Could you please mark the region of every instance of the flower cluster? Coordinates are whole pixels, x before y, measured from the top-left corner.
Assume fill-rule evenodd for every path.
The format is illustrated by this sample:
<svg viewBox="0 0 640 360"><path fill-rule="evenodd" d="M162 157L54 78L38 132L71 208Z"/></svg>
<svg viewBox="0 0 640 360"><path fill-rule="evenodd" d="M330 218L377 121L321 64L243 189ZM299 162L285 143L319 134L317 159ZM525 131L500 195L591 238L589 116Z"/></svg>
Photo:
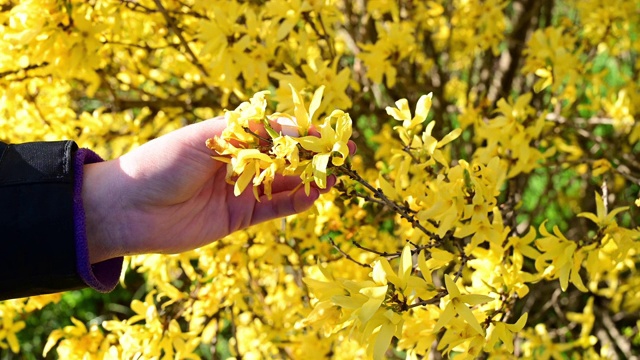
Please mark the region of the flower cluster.
<svg viewBox="0 0 640 360"><path fill-rule="evenodd" d="M248 102L244 102L234 110L225 112L227 127L220 136L207 140L207 146L218 154L215 159L228 163L227 180L234 185L234 192L237 197L252 182L255 198L260 201L260 188L265 196L271 199L271 186L277 175L299 175L305 188L305 193L309 194L311 182L315 182L322 189L326 188L327 176L332 166L340 166L344 164L349 154L348 142L352 133L352 122L349 114L339 110L335 110L323 120L316 130L311 125L317 110L321 103L324 87L318 88L314 93L308 110L305 106L302 96L291 86L295 116L279 112L267 115L266 111L267 103L266 96L268 92L258 92Z"/></svg>

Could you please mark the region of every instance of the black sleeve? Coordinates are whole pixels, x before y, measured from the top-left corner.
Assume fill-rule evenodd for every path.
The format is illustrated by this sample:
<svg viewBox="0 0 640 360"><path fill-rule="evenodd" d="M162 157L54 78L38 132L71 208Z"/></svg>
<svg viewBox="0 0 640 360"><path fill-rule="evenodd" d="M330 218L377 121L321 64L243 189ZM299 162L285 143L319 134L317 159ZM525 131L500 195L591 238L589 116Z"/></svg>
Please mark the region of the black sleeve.
<svg viewBox="0 0 640 360"><path fill-rule="evenodd" d="M55 292L86 287L76 268L76 259L73 202L74 195L73 160L77 147L73 141L62 141L58 142L43 142L8 145L0 142L0 300Z"/></svg>

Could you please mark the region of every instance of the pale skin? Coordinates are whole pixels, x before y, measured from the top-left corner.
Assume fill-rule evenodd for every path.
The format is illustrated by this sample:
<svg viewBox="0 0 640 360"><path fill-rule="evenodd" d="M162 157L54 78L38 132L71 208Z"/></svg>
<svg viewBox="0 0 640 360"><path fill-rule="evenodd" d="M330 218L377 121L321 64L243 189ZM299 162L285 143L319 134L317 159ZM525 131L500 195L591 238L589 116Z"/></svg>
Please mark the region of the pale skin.
<svg viewBox="0 0 640 360"><path fill-rule="evenodd" d="M300 183L299 177L278 177L273 184L273 196L271 200L263 195L259 203L249 188L236 198L233 192L233 186L225 182L226 164L212 159L212 151L205 146L206 139L221 134L226 126L225 118L215 118L185 127L153 140L117 159L84 166L84 174L82 195L86 218L87 239L91 264L119 256L150 253L177 253L197 248L219 239L233 232L261 222L302 212L310 208L318 197L335 184L335 177L329 177L327 189L322 189L312 186L310 193L306 195L303 188L296 189ZM350 147L354 153L355 145L351 142Z"/></svg>

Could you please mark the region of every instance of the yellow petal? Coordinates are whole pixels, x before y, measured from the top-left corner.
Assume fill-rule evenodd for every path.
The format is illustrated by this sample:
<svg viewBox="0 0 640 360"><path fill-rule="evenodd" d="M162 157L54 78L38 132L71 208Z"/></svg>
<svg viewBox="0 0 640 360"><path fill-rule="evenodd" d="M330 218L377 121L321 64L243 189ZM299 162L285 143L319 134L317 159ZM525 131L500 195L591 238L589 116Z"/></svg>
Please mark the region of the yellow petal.
<svg viewBox="0 0 640 360"><path fill-rule="evenodd" d="M428 282L431 283L432 279L431 278L431 269L428 265L427 260L426 262L424 251L418 254L418 267L420 270L424 279Z"/></svg>
<svg viewBox="0 0 640 360"><path fill-rule="evenodd" d="M386 280L392 283L398 287L403 289L406 285L395 273L387 260L383 258L382 258L377 261L378 262L385 273L386 279Z"/></svg>
<svg viewBox="0 0 640 360"><path fill-rule="evenodd" d="M468 294L460 296L460 300L472 306L488 302L493 300L493 298L489 296L485 295L475 294Z"/></svg>
<svg viewBox="0 0 640 360"><path fill-rule="evenodd" d="M596 212L598 218L603 219L606 217L606 210L605 208L603 199L598 192L595 192L595 199L597 211Z"/></svg>
<svg viewBox="0 0 640 360"><path fill-rule="evenodd" d="M391 342L393 335L395 331L395 326L390 323L384 323L381 327L374 344L373 353L373 360L382 360Z"/></svg>
<svg viewBox="0 0 640 360"><path fill-rule="evenodd" d="M297 120L300 130L301 128L301 133L306 134L306 132L310 126L310 121L309 116L305 107L304 103L295 89L292 84L289 84L292 91L292 98L294 105L294 114Z"/></svg>
<svg viewBox="0 0 640 360"><path fill-rule="evenodd" d="M438 320L434 326L433 332L435 333L439 331L444 326L449 324L450 322L455 316L456 315L455 308L452 302L449 302L446 306L444 310L440 315Z"/></svg>
<svg viewBox="0 0 640 360"><path fill-rule="evenodd" d="M356 309L361 308L364 303L365 298L363 297L354 298L354 297L343 295L336 295L331 297L331 300L334 304L347 309Z"/></svg>
<svg viewBox="0 0 640 360"><path fill-rule="evenodd" d="M462 128L457 128L452 131L440 140L437 147L440 148L444 146L450 142L458 138L462 132Z"/></svg>
<svg viewBox="0 0 640 360"><path fill-rule="evenodd" d="M43 351L43 356L46 356L49 351L55 346L58 341L64 334L62 330L53 330L55 331L51 332L48 338Z"/></svg>
<svg viewBox="0 0 640 360"><path fill-rule="evenodd" d="M330 158L330 153L322 153L314 155L312 162L313 166L313 172L314 180L320 189L326 189L327 166Z"/></svg>
<svg viewBox="0 0 640 360"><path fill-rule="evenodd" d="M393 200L397 200L400 199L400 196L393 186L388 182L384 178L382 173L379 173L378 182L378 186L387 197Z"/></svg>
<svg viewBox="0 0 640 360"><path fill-rule="evenodd" d="M480 334L484 336L484 331L470 309L464 304L460 302L456 303L458 304L454 304L456 312L476 331Z"/></svg>
<svg viewBox="0 0 640 360"><path fill-rule="evenodd" d="M605 224L609 224L609 223L613 222L614 217L619 213L625 211L626 211L630 208L627 206L623 207L620 207L615 209L608 213L605 220L604 221Z"/></svg>
<svg viewBox="0 0 640 360"><path fill-rule="evenodd" d="M323 152L327 150L325 145L322 140L322 139L315 136L307 136L301 137L296 139L301 146L306 150L316 153Z"/></svg>
<svg viewBox="0 0 640 360"><path fill-rule="evenodd" d="M234 194L235 196L239 196L246 188L251 181L252 179L255 174L255 168L253 167L247 167L249 168L245 168L245 170L239 177L236 181L234 187Z"/></svg>
<svg viewBox="0 0 640 360"><path fill-rule="evenodd" d="M600 224L600 220L595 214L586 212L584 212L577 214L578 217L582 217L586 218L599 225Z"/></svg>
<svg viewBox="0 0 640 360"><path fill-rule="evenodd" d="M387 114L391 116L395 119L401 121L410 120L411 116L409 108L407 99L401 99L395 102L397 108L390 107L386 107Z"/></svg>
<svg viewBox="0 0 640 360"><path fill-rule="evenodd" d="M386 261L388 266L388 262L386 259L382 258L374 262L373 268L371 273L371 277L375 283L380 284L386 284L387 282L387 275L384 267L382 263Z"/></svg>
<svg viewBox="0 0 640 360"><path fill-rule="evenodd" d="M331 115L332 119L337 116L336 127L336 132L340 141L344 142L348 141L352 134L352 120L349 114L341 111L335 110Z"/></svg>
<svg viewBox="0 0 640 360"><path fill-rule="evenodd" d="M315 91L310 104L309 109L309 120L312 121L314 113L316 112L320 105L322 100L323 90L324 92L325 87L326 86L322 85ZM304 129L304 133L306 134L308 130L309 129Z"/></svg>
<svg viewBox="0 0 640 360"><path fill-rule="evenodd" d="M17 354L20 350L20 345L16 335L12 332L6 336L6 340L8 341L10 348L12 352Z"/></svg>
<svg viewBox="0 0 640 360"><path fill-rule="evenodd" d="M413 268L411 248L407 243L403 249L402 254L400 260L400 265L398 271L398 277L402 279L406 282Z"/></svg>
<svg viewBox="0 0 640 360"><path fill-rule="evenodd" d="M528 317L528 313L524 313L518 320L516 323L512 324L506 324L506 326L509 330L513 332L517 332L521 331L524 327L527 321Z"/></svg>
<svg viewBox="0 0 640 360"><path fill-rule="evenodd" d="M447 291L451 298L455 298L461 296L460 292L452 278L451 278L448 274L444 276L445 284Z"/></svg>
<svg viewBox="0 0 640 360"><path fill-rule="evenodd" d="M385 297L388 288L387 284L383 286L366 288L365 288L360 291L361 293L370 298L362 306L358 314L358 318L363 324L370 320L380 307Z"/></svg>
<svg viewBox="0 0 640 360"><path fill-rule="evenodd" d="M421 96L418 101L416 105L415 115L412 121L412 125L416 125L425 121L427 117L431 107L432 103L432 98L433 94L429 92L429 94Z"/></svg>

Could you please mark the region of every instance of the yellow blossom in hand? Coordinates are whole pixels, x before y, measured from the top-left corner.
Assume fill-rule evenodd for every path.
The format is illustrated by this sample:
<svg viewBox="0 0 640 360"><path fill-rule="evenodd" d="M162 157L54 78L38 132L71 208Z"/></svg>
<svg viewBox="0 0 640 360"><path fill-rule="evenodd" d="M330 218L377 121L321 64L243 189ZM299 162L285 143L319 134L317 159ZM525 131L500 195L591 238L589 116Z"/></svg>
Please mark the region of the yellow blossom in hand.
<svg viewBox="0 0 640 360"><path fill-rule="evenodd" d="M352 121L347 113L337 110L324 119L323 124L319 126L319 136L308 134L314 115L321 104L324 87L322 86L315 91L308 112L300 94L291 85L295 116L282 113L266 114L266 92L259 92L252 97L249 102L244 102L234 110L226 112L227 126L220 136L207 140L207 146L218 154L214 159L227 163L227 182L234 185L234 195L239 196L251 182L256 199L260 198L259 186L263 186L263 193L271 199L271 186L277 174L288 175L298 174L304 185L306 194L310 194L310 186L313 181L322 189L327 188L327 178L329 165L338 166L343 165L350 153L348 143L352 133Z"/></svg>
<svg viewBox="0 0 640 360"><path fill-rule="evenodd" d="M297 92L293 85L290 85L294 107L294 117L288 114L280 113L276 113L270 116L269 118L280 123L285 128L283 134L293 136L303 136L307 135L312 123L313 118L317 110L320 106L325 86L320 86L314 93L307 112L304 102L300 93ZM293 135L295 128L297 126L297 133Z"/></svg>
<svg viewBox="0 0 640 360"><path fill-rule="evenodd" d="M336 109L332 114L325 118L324 123L319 126L319 130L320 136L305 136L296 139L303 149L315 153L312 164L313 170L313 179L320 188L326 188L327 168L330 162L336 166L340 166L344 164L349 154L348 142L352 134L352 121L348 113ZM306 183L311 182L308 180L302 179ZM331 125L335 121L335 129Z"/></svg>
<svg viewBox="0 0 640 360"><path fill-rule="evenodd" d="M248 102L242 102L234 111L225 111L225 118L228 124L222 133L222 139L234 139L246 144L257 143L258 139L253 135L245 130L252 129L252 123L260 124L265 117L265 110L267 105L266 100L266 95L270 92L266 91L257 92Z"/></svg>

